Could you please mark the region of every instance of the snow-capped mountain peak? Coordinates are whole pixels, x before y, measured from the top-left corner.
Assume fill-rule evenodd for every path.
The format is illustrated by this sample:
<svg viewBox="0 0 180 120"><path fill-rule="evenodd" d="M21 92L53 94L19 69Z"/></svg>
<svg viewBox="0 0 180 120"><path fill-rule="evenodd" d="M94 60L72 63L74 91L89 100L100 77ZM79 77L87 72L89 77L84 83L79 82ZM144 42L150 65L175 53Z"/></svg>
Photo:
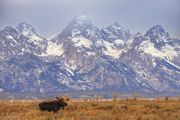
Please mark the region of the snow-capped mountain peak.
<svg viewBox="0 0 180 120"><path fill-rule="evenodd" d="M89 18L87 14L84 14L77 16L73 18L60 34L58 35L57 39L60 43L65 40L70 39L73 37L77 37L81 36L92 40L94 39L98 39L100 36L99 29L97 27L93 26L91 19Z"/></svg>
<svg viewBox="0 0 180 120"><path fill-rule="evenodd" d="M25 36L29 36L33 34L36 34L35 30L30 24L23 22L24 23L20 23L16 28L19 33L21 33Z"/></svg>
<svg viewBox="0 0 180 120"><path fill-rule="evenodd" d="M117 39L121 39L125 41L126 41L130 38L131 34L128 29L123 28L119 23L116 22L111 25L105 28L102 28L101 31L103 39L107 40L111 42L112 42Z"/></svg>
<svg viewBox="0 0 180 120"><path fill-rule="evenodd" d="M111 26L108 26L114 28L114 29L118 29L126 31L126 29L121 26L118 22L114 22Z"/></svg>
<svg viewBox="0 0 180 120"><path fill-rule="evenodd" d="M139 48L145 53L154 57L155 57L172 61L176 58L178 58L179 43L175 40L169 37L169 36L168 32L165 31L161 25L155 25L147 31L145 35L139 38L140 37L135 37L135 39L134 40L138 42L138 48ZM177 44L171 44L172 41Z"/></svg>
<svg viewBox="0 0 180 120"><path fill-rule="evenodd" d="M156 25L154 26L147 31L145 35L146 38L147 36L147 40L148 39L153 43L154 43L155 48L159 49L160 51L162 48L162 46L163 48L168 41L168 38L170 38L169 33L165 31L163 27L160 25Z"/></svg>
<svg viewBox="0 0 180 120"><path fill-rule="evenodd" d="M169 33L165 31L163 27L160 25L156 25L154 26L147 31L145 35L146 36L151 38L152 39L159 39L165 37L169 37Z"/></svg>
<svg viewBox="0 0 180 120"><path fill-rule="evenodd" d="M69 24L70 25L76 27L74 26L79 26L83 27L90 26L92 25L92 21L91 20L87 14L84 13L78 16L75 16Z"/></svg>
<svg viewBox="0 0 180 120"><path fill-rule="evenodd" d="M44 41L42 40L44 39L40 37L36 32L33 26L27 23L23 22L24 23L20 23L16 28L16 29L19 33L20 34L21 34L26 37L31 41L35 43L40 42Z"/></svg>
<svg viewBox="0 0 180 120"><path fill-rule="evenodd" d="M6 26L4 30L9 32L13 30L14 32L14 28L10 27L12 26L7 26L7 28Z"/></svg>

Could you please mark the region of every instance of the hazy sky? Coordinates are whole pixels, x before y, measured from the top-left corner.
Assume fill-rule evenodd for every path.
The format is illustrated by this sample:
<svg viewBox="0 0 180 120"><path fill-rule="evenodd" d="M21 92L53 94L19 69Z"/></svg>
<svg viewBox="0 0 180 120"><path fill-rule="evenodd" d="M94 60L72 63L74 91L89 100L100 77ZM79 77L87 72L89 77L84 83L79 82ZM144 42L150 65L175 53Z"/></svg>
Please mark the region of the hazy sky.
<svg viewBox="0 0 180 120"><path fill-rule="evenodd" d="M84 12L88 13L94 24L95 25L101 28L116 22L120 23L124 27L129 29L133 33L141 32L143 33L152 26L157 24L161 24L171 35L171 36L180 38L180 0L0 0L0 30L7 26L11 26L16 27L20 22L25 22L29 23L34 26L38 34L47 37L60 32L68 23L73 17L78 15Z"/></svg>

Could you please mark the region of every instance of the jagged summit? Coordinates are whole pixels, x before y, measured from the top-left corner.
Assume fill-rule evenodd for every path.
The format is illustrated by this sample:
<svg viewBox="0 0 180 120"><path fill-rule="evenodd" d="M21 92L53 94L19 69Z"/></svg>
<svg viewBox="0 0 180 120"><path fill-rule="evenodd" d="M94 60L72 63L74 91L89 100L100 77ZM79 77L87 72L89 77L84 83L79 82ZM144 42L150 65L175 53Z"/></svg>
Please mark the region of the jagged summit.
<svg viewBox="0 0 180 120"><path fill-rule="evenodd" d="M26 22L21 22L18 26L18 27L23 28L27 28L33 30L34 30L33 26L30 24Z"/></svg>
<svg viewBox="0 0 180 120"><path fill-rule="evenodd" d="M105 28L102 28L101 31L103 38L104 39L112 42L113 41L117 39L121 39L125 41L126 41L130 38L131 34L129 30L122 27L119 23L116 22L111 25Z"/></svg>
<svg viewBox="0 0 180 120"><path fill-rule="evenodd" d="M118 22L115 22L111 25L107 27L112 27L116 29L126 30L128 29L126 29L119 24Z"/></svg>
<svg viewBox="0 0 180 120"><path fill-rule="evenodd" d="M145 35L153 44L154 42L154 46L158 49L161 50L162 48L162 46L163 48L168 41L169 36L170 38L168 31L167 33L161 25L156 25L154 26L147 31Z"/></svg>
<svg viewBox="0 0 180 120"><path fill-rule="evenodd" d="M69 22L70 27L71 26L82 26L80 27L92 25L92 22L88 15L89 14L84 13L83 14L76 16Z"/></svg>
<svg viewBox="0 0 180 120"><path fill-rule="evenodd" d="M91 20L87 14L84 13L80 15L73 18L60 34L58 36L58 38L57 36L59 42L66 40L70 38L78 36L82 36L89 39L96 39L100 36L99 33L99 29L95 26L93 25Z"/></svg>
<svg viewBox="0 0 180 120"><path fill-rule="evenodd" d="M5 35L9 35L16 36L18 34L16 30L17 29L12 28L14 27L8 26L7 27L6 26L4 30L0 30L0 32L3 32L7 34Z"/></svg>
<svg viewBox="0 0 180 120"><path fill-rule="evenodd" d="M41 38L36 32L33 26L25 22L23 22L19 24L16 28L16 30L17 30L19 34L21 34L27 38L31 41L36 42L43 42L44 40L44 38Z"/></svg>
<svg viewBox="0 0 180 120"><path fill-rule="evenodd" d="M10 31L15 29L10 26L6 26L8 27L5 27L4 31L5 30L6 31Z"/></svg>
<svg viewBox="0 0 180 120"><path fill-rule="evenodd" d="M32 33L30 34L35 33L36 33L36 32L33 26L25 22L20 23L17 27L16 26L17 31L23 34L23 35L27 35L29 32L29 34Z"/></svg>
<svg viewBox="0 0 180 120"><path fill-rule="evenodd" d="M158 39L164 37L169 37L169 33L165 31L163 27L160 25L156 25L154 26L147 31L145 35L146 36L151 38L152 39Z"/></svg>

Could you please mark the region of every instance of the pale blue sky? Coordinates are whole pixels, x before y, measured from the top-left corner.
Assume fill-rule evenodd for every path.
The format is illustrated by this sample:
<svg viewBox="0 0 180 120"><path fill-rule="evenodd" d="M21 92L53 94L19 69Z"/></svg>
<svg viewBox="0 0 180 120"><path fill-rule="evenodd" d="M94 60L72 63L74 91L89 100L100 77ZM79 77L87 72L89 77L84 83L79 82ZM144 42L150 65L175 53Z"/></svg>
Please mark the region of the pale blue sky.
<svg viewBox="0 0 180 120"><path fill-rule="evenodd" d="M24 21L33 25L38 33L43 36L47 37L60 32L68 23L73 17L78 15L84 12L88 13L94 24L99 27L105 27L115 22L119 23L124 27L129 29L133 33L141 32L143 33L151 27L156 24L160 24L169 32L172 37L176 37L180 38L180 0L0 0L0 30L7 26L12 26L14 27L20 23Z"/></svg>

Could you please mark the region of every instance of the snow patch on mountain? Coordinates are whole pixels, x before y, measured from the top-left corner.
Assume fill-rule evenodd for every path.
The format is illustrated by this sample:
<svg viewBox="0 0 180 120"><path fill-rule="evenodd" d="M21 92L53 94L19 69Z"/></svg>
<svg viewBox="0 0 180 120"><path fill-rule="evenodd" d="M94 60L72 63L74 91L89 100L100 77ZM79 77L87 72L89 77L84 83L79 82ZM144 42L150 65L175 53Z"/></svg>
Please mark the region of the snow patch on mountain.
<svg viewBox="0 0 180 120"><path fill-rule="evenodd" d="M174 49L176 48L169 45L167 45L163 47L161 51L164 53L165 57L169 60L173 60L175 56L176 58L178 55L177 51Z"/></svg>
<svg viewBox="0 0 180 120"><path fill-rule="evenodd" d="M74 74L72 70L70 68L66 67L66 71L71 75L69 76L74 76Z"/></svg>
<svg viewBox="0 0 180 120"><path fill-rule="evenodd" d="M90 40L85 38L81 36L80 37L76 37L72 38L72 42L73 41L75 46L80 47L84 46L85 47L90 48L92 45L93 44L91 40L90 42Z"/></svg>
<svg viewBox="0 0 180 120"><path fill-rule="evenodd" d="M8 35L8 36L5 38L10 39L16 43L17 42L13 37Z"/></svg>
<svg viewBox="0 0 180 120"><path fill-rule="evenodd" d="M97 40L95 44L95 46L104 48L106 48L101 51L106 55L111 57L115 59L118 59L120 57L121 53L125 51L125 49L121 49L116 46L122 46L126 43L120 39L118 39L113 42L109 42L105 40Z"/></svg>
<svg viewBox="0 0 180 120"><path fill-rule="evenodd" d="M21 34L26 37L29 38L30 42L32 42L36 44L37 45L41 42L43 42L45 40L43 39L39 36L37 34L35 30L31 25L24 22L20 24L16 27L16 31L17 30L19 34Z"/></svg>
<svg viewBox="0 0 180 120"><path fill-rule="evenodd" d="M47 51L46 49L46 54L43 53L42 57L43 56L61 56L64 52L63 48L63 44L59 44L61 45L51 42L48 42Z"/></svg>
<svg viewBox="0 0 180 120"><path fill-rule="evenodd" d="M169 61L165 60L166 62L170 64L176 68L180 71L180 67ZM180 72L179 71L179 73L180 73Z"/></svg>
<svg viewBox="0 0 180 120"><path fill-rule="evenodd" d="M155 57L164 58L170 60L170 61L173 60L174 57L178 56L178 54L175 50L175 48L169 45L164 46L161 51L159 50L154 47L154 43L151 42L147 40L145 42L144 40L140 46L140 50L141 50L145 53L151 55Z"/></svg>
<svg viewBox="0 0 180 120"><path fill-rule="evenodd" d="M154 47L154 44L148 41L143 41L140 47L140 51L141 50L145 53L153 56L156 57L164 58L165 57L163 53Z"/></svg>
<svg viewBox="0 0 180 120"><path fill-rule="evenodd" d="M80 34L80 31L75 29L76 30L72 30L72 37L76 37L75 36Z"/></svg>
<svg viewBox="0 0 180 120"><path fill-rule="evenodd" d="M15 39L11 36L8 36L5 38L10 39Z"/></svg>
<svg viewBox="0 0 180 120"><path fill-rule="evenodd" d="M32 35L28 37L30 38L30 40L34 42L37 42L42 41L44 40L40 37L36 35Z"/></svg>
<svg viewBox="0 0 180 120"><path fill-rule="evenodd" d="M66 60L65 63L64 63L66 68L70 69L71 71L71 72L75 70L77 68L76 61L72 60L69 60L67 64ZM68 63L69 63L69 64L68 65Z"/></svg>
<svg viewBox="0 0 180 120"><path fill-rule="evenodd" d="M104 46L105 44L106 50L103 51L105 54L114 58L117 59L119 58L122 52L122 50L116 48L113 43L107 42L108 41L103 41Z"/></svg>
<svg viewBox="0 0 180 120"><path fill-rule="evenodd" d="M96 56L96 53L94 52L88 52L87 50L86 54L89 56Z"/></svg>
<svg viewBox="0 0 180 120"><path fill-rule="evenodd" d="M113 42L117 45L124 45L126 43L121 39L117 39Z"/></svg>

